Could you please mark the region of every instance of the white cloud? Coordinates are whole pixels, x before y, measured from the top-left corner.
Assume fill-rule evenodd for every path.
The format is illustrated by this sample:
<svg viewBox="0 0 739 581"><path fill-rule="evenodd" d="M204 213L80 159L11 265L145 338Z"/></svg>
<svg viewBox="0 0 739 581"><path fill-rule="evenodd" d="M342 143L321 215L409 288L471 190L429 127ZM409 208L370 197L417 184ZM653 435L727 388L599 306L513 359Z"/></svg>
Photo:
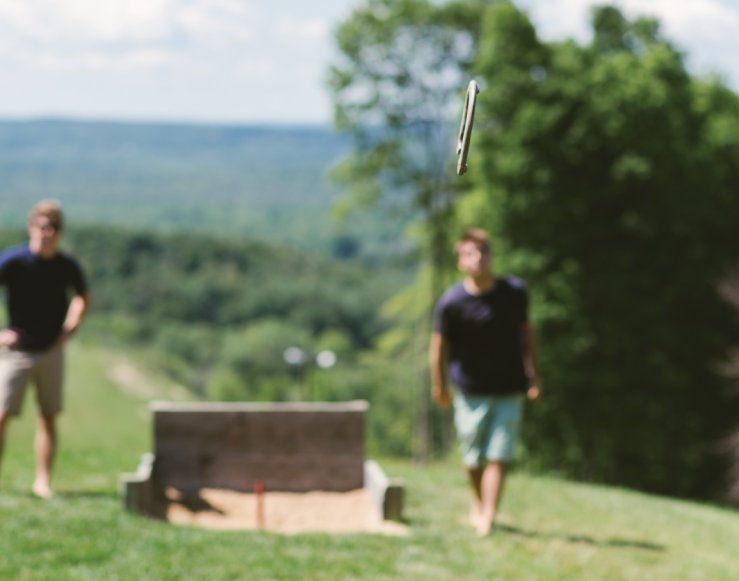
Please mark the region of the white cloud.
<svg viewBox="0 0 739 581"><path fill-rule="evenodd" d="M736 59L739 49L739 7L735 0L683 0L679 2L671 2L667 0L624 0L625 6L631 11L639 10L655 14L662 23L665 34L687 53L687 62L692 69L699 73L718 73L726 77L728 82L739 91L739 65Z"/></svg>
<svg viewBox="0 0 739 581"><path fill-rule="evenodd" d="M27 64L45 67L51 62L60 63L49 54L63 55L68 67L98 65L131 67L137 63L144 67L170 62L177 53L205 51L231 51L254 40L259 15L252 3L241 0L149 0L141 1L119 0L0 0L0 30L6 50L17 49L11 52L14 58L23 60Z"/></svg>
<svg viewBox="0 0 739 581"><path fill-rule="evenodd" d="M718 35L730 34L736 36L739 31L739 18L736 3L730 8L731 0L639 0L611 0L611 2L590 0L520 0L519 4L531 13L543 37L548 38L572 36L581 40L587 35L590 12L594 6L609 3L617 6L630 18L638 15L657 17L664 26L668 34L673 34L685 38L714 37Z"/></svg>
<svg viewBox="0 0 739 581"><path fill-rule="evenodd" d="M683 0L679 1L669 0L621 0L618 4L622 5L626 13L631 15L640 14L655 15L663 24L668 35L674 35L680 38L707 39L730 34L734 36L739 32L739 15L725 4L717 0Z"/></svg>
<svg viewBox="0 0 739 581"><path fill-rule="evenodd" d="M332 31L361 0L0 0L0 68L3 72L3 89L0 95L0 116L45 114L215 120L240 120L327 121L330 117L330 103L323 81L332 56ZM689 53L691 66L702 71L718 69L727 73L739 89L739 0L615 0L628 15L652 13L662 21L666 35ZM541 36L548 40L570 36L586 42L590 9L595 0L518 0L518 4L528 8Z"/></svg>
<svg viewBox="0 0 739 581"><path fill-rule="evenodd" d="M0 115L57 114L193 119L237 119L248 117L265 120L292 118L314 121L329 118L330 105L322 81L330 57L332 28L349 8L347 0L144 0L0 0L0 64L5 74L5 82L14 88L0 99Z"/></svg>
<svg viewBox="0 0 739 581"><path fill-rule="evenodd" d="M329 23L323 19L315 18L300 19L292 18L286 18L278 21L276 28L276 33L281 40L296 44L307 42L325 41L329 38L331 29Z"/></svg>
<svg viewBox="0 0 739 581"><path fill-rule="evenodd" d="M221 50L254 42L264 27L264 16L261 10L257 8L255 4L241 0L196 0L188 3L182 3L175 16L184 37L193 41L198 45L209 48Z"/></svg>
<svg viewBox="0 0 739 581"><path fill-rule="evenodd" d="M551 40L566 37L573 37L581 41L587 37L589 28L588 24L589 12L594 2L590 0L558 0L554 1L540 0L521 0L518 4L528 12L537 27L537 31L544 40Z"/></svg>
<svg viewBox="0 0 739 581"><path fill-rule="evenodd" d="M628 17L649 16L657 18L661 22L663 34L688 54L688 63L697 73L718 72L728 77L735 88L739 88L739 64L735 56L739 51L739 2L735 0L610 0L611 4L618 6ZM610 2L590 0L520 0L519 4L529 12L542 38L549 41L570 36L581 42L587 41L590 36L589 23L592 7Z"/></svg>
<svg viewBox="0 0 739 581"><path fill-rule="evenodd" d="M125 40L149 40L160 37L167 32L167 15L177 0L147 0L143 2L132 2L124 0L65 0L61 1L47 0L1 0L0 11L5 22L4 28L22 37L43 43L76 40L82 44L93 42L111 42Z"/></svg>

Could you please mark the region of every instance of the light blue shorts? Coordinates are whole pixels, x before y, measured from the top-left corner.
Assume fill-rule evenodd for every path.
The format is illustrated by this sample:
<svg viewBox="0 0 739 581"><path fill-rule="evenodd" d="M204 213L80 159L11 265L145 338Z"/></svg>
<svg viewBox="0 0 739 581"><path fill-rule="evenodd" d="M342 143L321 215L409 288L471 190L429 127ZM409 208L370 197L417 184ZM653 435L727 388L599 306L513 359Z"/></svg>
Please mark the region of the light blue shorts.
<svg viewBox="0 0 739 581"><path fill-rule="evenodd" d="M463 461L468 468L476 468L481 466L487 461L497 461L508 462L513 460L523 413L525 394L518 394L507 396L466 396L456 391L454 399L454 417L457 434L460 441Z"/></svg>

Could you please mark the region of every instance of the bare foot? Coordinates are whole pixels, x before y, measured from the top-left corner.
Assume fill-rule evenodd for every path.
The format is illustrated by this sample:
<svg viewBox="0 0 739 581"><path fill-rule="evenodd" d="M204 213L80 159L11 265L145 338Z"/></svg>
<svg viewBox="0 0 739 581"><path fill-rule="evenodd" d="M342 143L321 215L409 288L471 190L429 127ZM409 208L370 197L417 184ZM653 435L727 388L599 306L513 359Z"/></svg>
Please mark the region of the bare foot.
<svg viewBox="0 0 739 581"><path fill-rule="evenodd" d="M43 499L47 500L53 498L53 492L48 484L40 482L34 482L32 489L33 494L37 497Z"/></svg>
<svg viewBox="0 0 739 581"><path fill-rule="evenodd" d="M489 511L481 510L478 517L476 526L475 527L478 537L483 537L489 535L492 531L496 516L494 512L491 515Z"/></svg>
<svg viewBox="0 0 739 581"><path fill-rule="evenodd" d="M475 527L476 531L478 537L484 537L490 534L493 527L491 522L484 518L480 517Z"/></svg>

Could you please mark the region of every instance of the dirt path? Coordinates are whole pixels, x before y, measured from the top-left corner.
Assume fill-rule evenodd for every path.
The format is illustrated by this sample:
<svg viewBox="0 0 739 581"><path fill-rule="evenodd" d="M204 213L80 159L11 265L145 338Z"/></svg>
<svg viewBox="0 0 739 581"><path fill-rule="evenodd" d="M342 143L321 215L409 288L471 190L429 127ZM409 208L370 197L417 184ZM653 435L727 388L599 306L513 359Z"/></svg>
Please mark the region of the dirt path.
<svg viewBox="0 0 739 581"><path fill-rule="evenodd" d="M177 385L172 385L167 389L158 382L152 380L150 376L139 368L126 357L122 356L117 356L112 363L108 372L109 379L121 390L143 400L162 399L172 399L177 401L190 400L193 398L184 387Z"/></svg>

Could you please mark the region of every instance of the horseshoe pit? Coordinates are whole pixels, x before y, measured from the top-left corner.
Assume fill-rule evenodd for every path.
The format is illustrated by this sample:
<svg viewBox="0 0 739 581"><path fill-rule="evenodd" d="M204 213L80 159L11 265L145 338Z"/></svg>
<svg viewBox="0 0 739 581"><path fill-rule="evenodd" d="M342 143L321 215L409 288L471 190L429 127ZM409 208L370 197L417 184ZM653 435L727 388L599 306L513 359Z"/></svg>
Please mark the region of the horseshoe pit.
<svg viewBox="0 0 739 581"><path fill-rule="evenodd" d="M152 403L154 451L142 456L137 472L121 475L120 484L125 508L133 512L179 524L219 529L263 530L280 533L322 532L337 533L370 532L404 535L406 528L401 524L404 498L403 482L389 479L376 461L365 459L364 434L368 403L364 401L334 403Z"/></svg>

